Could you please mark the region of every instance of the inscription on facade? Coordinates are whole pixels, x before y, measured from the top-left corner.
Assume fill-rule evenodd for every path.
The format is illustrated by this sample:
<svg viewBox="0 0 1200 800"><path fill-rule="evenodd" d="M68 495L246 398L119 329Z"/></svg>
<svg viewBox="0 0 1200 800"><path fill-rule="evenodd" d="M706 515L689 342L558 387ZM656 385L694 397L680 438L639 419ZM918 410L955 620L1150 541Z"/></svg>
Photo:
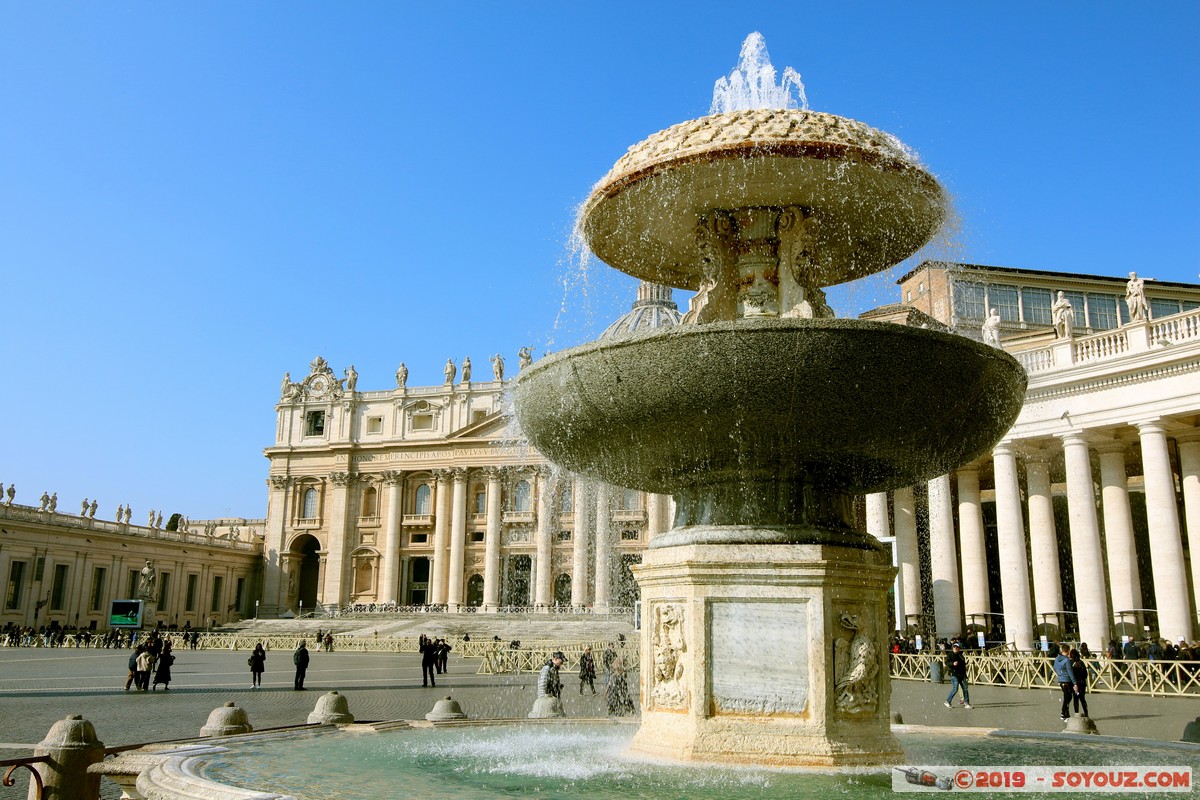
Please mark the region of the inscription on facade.
<svg viewBox="0 0 1200 800"><path fill-rule="evenodd" d="M405 462L424 461L447 461L453 463L462 459L485 457L500 457L508 459L516 458L521 460L522 452L512 448L470 448L442 452L436 451L402 451L398 452L358 454L351 456L344 454L336 454L335 461L339 463Z"/></svg>
<svg viewBox="0 0 1200 800"><path fill-rule="evenodd" d="M807 604L803 601L780 602L718 601L711 604L711 631L709 645L713 703L718 713L748 714L799 713L805 709L809 687L809 625ZM746 631L757 631L772 642L770 658L750 659L746 657Z"/></svg>

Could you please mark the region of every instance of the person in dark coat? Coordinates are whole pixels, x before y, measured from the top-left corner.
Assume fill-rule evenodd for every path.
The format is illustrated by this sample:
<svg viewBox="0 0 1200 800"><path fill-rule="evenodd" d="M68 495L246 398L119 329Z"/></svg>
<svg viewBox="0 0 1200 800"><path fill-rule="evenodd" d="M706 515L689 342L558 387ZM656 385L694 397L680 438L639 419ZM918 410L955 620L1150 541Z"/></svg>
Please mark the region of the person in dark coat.
<svg viewBox="0 0 1200 800"><path fill-rule="evenodd" d="M1071 703L1075 695L1075 679L1068 651L1064 647L1055 659L1053 669L1062 691L1062 700L1060 718L1065 721L1069 719Z"/></svg>
<svg viewBox="0 0 1200 800"><path fill-rule="evenodd" d="M1074 679L1074 690L1073 707L1075 712L1079 712L1082 706L1083 717L1089 716L1086 695L1088 684L1088 669L1079 650L1072 649L1070 653L1071 667Z"/></svg>
<svg viewBox="0 0 1200 800"><path fill-rule="evenodd" d="M436 686L435 673L435 669L441 653L440 647L435 639L426 639L420 647L422 658L422 672L423 686Z"/></svg>
<svg viewBox="0 0 1200 800"><path fill-rule="evenodd" d="M585 683L589 686L593 695L597 694L594 684L596 675L595 666L595 660L592 653L592 649L589 645L580 657L579 666L580 670L579 674L580 682L579 691L582 696Z"/></svg>
<svg viewBox="0 0 1200 800"><path fill-rule="evenodd" d="M617 657L612 662L609 668L606 690L606 703L608 715L622 716L633 713L635 709L634 703L629 693L625 662L623 658Z"/></svg>
<svg viewBox="0 0 1200 800"><path fill-rule="evenodd" d="M142 651L141 645L132 651L127 663L128 673L124 688L127 692L137 679L137 659Z"/></svg>
<svg viewBox="0 0 1200 800"><path fill-rule="evenodd" d="M248 663L252 676L252 688L261 688L262 675L265 670L265 664L266 654L261 642L258 642L248 659Z"/></svg>
<svg viewBox="0 0 1200 800"><path fill-rule="evenodd" d="M439 651L438 662L438 673L441 674L447 672L448 654L452 648L444 638L438 640Z"/></svg>
<svg viewBox="0 0 1200 800"><path fill-rule="evenodd" d="M947 657L947 668L951 675L951 690L944 703L947 708L952 708L952 701L961 688L963 697L962 701L964 709L973 709L970 703L968 683L967 663L960 644L956 642L953 646L951 652Z"/></svg>
<svg viewBox="0 0 1200 800"><path fill-rule="evenodd" d="M306 642L302 640L293 655L293 660L295 667L294 690L305 690L304 683L306 670L309 664L310 656L306 646Z"/></svg>
<svg viewBox="0 0 1200 800"><path fill-rule="evenodd" d="M164 684L164 690L169 690L169 684L172 680L171 667L175 661L170 642L166 641L160 655L156 663L152 684L152 689L156 690L158 683Z"/></svg>

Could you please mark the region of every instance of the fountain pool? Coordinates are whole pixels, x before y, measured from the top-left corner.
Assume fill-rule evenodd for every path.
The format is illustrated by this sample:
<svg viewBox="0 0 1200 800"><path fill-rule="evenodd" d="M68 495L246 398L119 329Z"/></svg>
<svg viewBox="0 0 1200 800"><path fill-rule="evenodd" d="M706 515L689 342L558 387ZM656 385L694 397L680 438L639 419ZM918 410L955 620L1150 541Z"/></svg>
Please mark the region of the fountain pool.
<svg viewBox="0 0 1200 800"><path fill-rule="evenodd" d="M425 730L395 730L382 733L343 731L239 744L225 753L208 758L197 770L204 778L226 784L320 800L397 796L440 797L449 799L541 796L603 798L748 798L880 798L893 795L891 770L877 767L837 772L804 772L758 767L709 767L658 762L626 755L635 733L632 724L582 722L571 724L464 724ZM908 763L928 765L1073 765L1111 768L1119 764L1146 765L1170 763L1200 771L1200 748L1178 751L1091 736L1085 742L1056 737L1056 743L1012 733L896 729ZM262 764L272 764L271 775L263 775Z"/></svg>

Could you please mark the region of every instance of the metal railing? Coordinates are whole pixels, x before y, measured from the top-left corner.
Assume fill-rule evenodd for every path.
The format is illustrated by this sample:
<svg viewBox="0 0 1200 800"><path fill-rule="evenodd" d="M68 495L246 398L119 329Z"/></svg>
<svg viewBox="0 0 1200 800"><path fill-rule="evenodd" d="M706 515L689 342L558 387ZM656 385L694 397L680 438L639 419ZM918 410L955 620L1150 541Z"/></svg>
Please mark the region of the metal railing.
<svg viewBox="0 0 1200 800"><path fill-rule="evenodd" d="M44 793L44 787L41 775L35 768L35 764L51 762L50 756L31 756L18 758L0 760L0 768L6 768L0 781L0 785L7 788L15 787L16 781L14 774L17 770L23 768L28 769L31 775L30 780L31 784L36 787L35 800L42 800Z"/></svg>
<svg viewBox="0 0 1200 800"><path fill-rule="evenodd" d="M1115 660L1103 656L1085 659L1089 672L1088 691L1094 693L1200 696L1200 661L1132 660ZM1039 654L1018 653L967 655L968 680L971 684L1001 686L1013 688L1058 688L1058 680L1053 669L1053 659ZM945 656L929 654L890 654L891 677L896 680L930 681L931 663L935 661L944 666Z"/></svg>
<svg viewBox="0 0 1200 800"><path fill-rule="evenodd" d="M465 649L462 656L483 658L476 674L513 674L538 672L554 652L563 652L564 658L560 672L575 673L579 672L579 660L586 648L591 646L598 673L603 671L603 653L608 646L618 644L609 639L590 642L565 643L561 642L533 642L514 649L501 644L487 642L487 646L469 654ZM637 669L640 661L637 643L626 642L614 648L617 655L623 659L627 669Z"/></svg>

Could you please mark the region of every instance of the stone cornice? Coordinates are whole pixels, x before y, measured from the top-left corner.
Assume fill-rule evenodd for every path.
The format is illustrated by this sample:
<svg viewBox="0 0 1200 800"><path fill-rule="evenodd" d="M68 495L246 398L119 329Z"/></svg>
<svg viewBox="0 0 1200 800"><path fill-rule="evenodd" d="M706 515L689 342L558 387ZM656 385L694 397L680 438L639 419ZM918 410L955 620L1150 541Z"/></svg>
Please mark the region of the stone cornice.
<svg viewBox="0 0 1200 800"><path fill-rule="evenodd" d="M1059 398L1073 396L1182 375L1200 371L1200 357L1169 363L1159 363L1147 364L1135 369L1106 374L1094 374L1094 377L1083 377L1068 381L1055 380L1055 378L1063 378L1062 374L1047 376L1044 386L1039 386L1041 380L1031 380L1031 387L1026 394L1026 404Z"/></svg>

